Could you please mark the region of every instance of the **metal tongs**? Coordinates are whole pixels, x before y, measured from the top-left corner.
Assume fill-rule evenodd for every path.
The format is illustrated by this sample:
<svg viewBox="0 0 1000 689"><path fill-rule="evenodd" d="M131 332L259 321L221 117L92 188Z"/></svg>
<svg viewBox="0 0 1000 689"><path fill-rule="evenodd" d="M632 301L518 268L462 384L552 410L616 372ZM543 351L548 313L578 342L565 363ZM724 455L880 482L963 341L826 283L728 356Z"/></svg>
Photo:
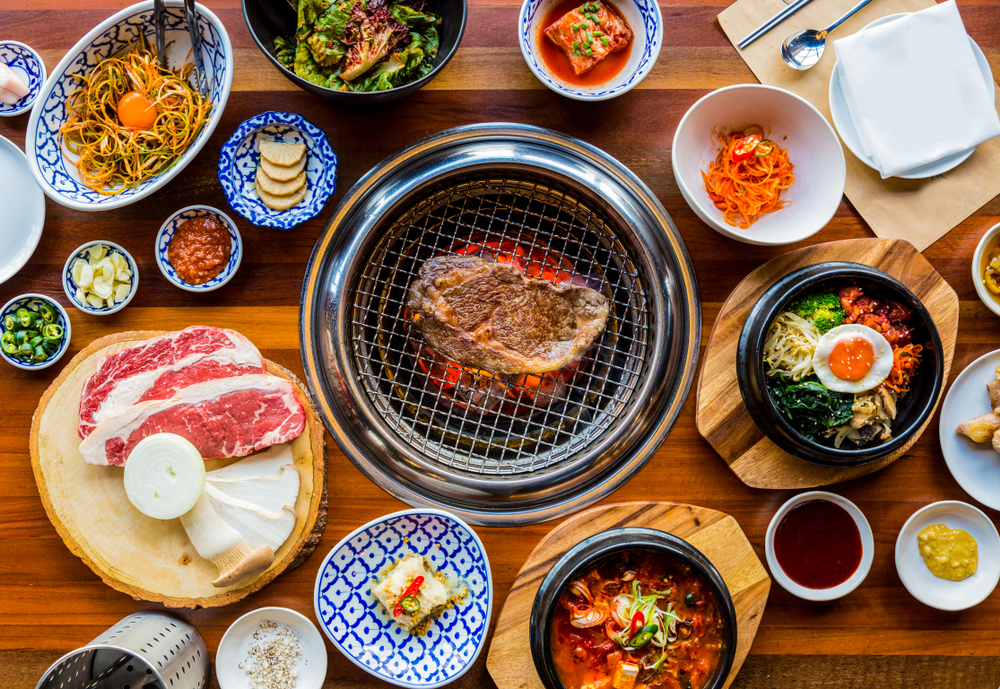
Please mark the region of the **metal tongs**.
<svg viewBox="0 0 1000 689"><path fill-rule="evenodd" d="M209 78L204 66L197 13L194 0L184 0L187 22L194 61L195 75L197 87L203 96L210 97L211 93ZM169 68L167 60L165 34L165 0L154 0L154 24L157 53L160 64L165 68Z"/></svg>

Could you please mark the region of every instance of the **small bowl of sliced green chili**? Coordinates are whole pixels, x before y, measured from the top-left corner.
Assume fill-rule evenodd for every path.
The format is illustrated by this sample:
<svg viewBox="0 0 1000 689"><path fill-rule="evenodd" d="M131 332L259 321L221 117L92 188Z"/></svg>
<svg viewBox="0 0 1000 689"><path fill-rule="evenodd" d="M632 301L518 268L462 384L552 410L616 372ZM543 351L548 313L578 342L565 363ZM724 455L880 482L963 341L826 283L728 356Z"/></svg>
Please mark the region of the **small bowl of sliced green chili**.
<svg viewBox="0 0 1000 689"><path fill-rule="evenodd" d="M50 366L60 359L68 349L71 335L71 324L67 313L63 307L51 298L41 294L25 294L10 300L0 311L0 356L15 367L27 370L38 370Z"/></svg>

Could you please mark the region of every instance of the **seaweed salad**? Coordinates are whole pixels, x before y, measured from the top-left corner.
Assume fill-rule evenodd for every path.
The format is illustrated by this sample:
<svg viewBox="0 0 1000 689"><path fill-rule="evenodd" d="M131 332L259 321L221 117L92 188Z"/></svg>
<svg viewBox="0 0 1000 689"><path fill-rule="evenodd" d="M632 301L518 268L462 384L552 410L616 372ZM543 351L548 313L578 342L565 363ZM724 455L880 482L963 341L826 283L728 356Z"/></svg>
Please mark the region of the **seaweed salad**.
<svg viewBox="0 0 1000 689"><path fill-rule="evenodd" d="M299 0L296 37L275 37L274 45L276 57L282 64L299 76L321 86L338 90L366 92L392 89L428 74L432 69L432 61L438 53L440 17L423 9L423 0L415 0L407 4L391 0Z"/></svg>

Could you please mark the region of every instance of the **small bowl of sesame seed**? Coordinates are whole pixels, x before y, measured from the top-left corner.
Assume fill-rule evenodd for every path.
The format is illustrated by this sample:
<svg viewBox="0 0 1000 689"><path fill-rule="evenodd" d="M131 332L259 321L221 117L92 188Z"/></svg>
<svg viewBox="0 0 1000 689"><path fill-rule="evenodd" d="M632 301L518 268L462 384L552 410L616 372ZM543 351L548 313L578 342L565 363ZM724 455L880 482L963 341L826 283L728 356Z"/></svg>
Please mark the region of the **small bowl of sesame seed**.
<svg viewBox="0 0 1000 689"><path fill-rule="evenodd" d="M325 681L327 669L327 652L323 638L312 621L294 610L280 607L264 607L252 611L237 619L228 629L220 642L215 661L217 679L221 689L320 689Z"/></svg>

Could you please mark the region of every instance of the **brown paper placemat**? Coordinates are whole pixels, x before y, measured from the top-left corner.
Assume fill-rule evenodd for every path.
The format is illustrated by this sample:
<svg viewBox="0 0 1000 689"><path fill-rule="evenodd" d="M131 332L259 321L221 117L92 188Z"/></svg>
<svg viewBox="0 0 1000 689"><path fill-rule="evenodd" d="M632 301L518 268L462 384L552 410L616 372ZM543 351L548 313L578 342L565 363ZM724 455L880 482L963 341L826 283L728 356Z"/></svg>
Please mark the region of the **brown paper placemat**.
<svg viewBox="0 0 1000 689"><path fill-rule="evenodd" d="M906 239L922 251L1000 193L1000 136L980 145L969 159L945 174L923 180L881 179L880 174L860 161L844 146L847 165L846 195L879 238ZM835 60L834 40L853 34L871 22L890 14L918 11L935 4L933 0L879 0L866 7L838 28L828 40L824 57L812 69L802 72L786 67L780 56L780 44L788 35L800 29L825 27L852 7L858 0L815 0L742 51L736 49L760 81L792 91L810 102L832 122L828 98L829 83ZM786 6L783 0L738 0L718 16L719 23L734 45Z"/></svg>

